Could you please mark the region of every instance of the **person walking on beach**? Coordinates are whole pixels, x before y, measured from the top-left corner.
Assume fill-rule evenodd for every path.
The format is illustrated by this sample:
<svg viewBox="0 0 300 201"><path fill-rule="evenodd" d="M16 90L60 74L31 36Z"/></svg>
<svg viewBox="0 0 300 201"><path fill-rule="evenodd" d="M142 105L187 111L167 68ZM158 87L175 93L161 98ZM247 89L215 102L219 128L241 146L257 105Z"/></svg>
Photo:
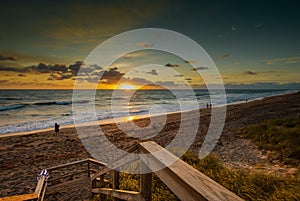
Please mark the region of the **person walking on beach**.
<svg viewBox="0 0 300 201"><path fill-rule="evenodd" d="M54 128L56 135L59 135L59 130L60 124L59 126L56 122L55 125L55 130Z"/></svg>

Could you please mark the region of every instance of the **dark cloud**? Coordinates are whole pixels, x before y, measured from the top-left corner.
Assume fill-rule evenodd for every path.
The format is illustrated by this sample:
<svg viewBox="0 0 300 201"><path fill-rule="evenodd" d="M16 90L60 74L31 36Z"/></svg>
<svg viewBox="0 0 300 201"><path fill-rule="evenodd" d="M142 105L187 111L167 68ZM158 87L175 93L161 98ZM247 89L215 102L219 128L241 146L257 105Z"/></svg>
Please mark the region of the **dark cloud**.
<svg viewBox="0 0 300 201"><path fill-rule="evenodd" d="M26 77L26 75L24 74L18 74L19 77Z"/></svg>
<svg viewBox="0 0 300 201"><path fill-rule="evenodd" d="M191 70L195 71L202 70L207 70L208 68L209 67L201 66L200 67L192 68Z"/></svg>
<svg viewBox="0 0 300 201"><path fill-rule="evenodd" d="M185 80L190 81L193 79L191 78L185 78Z"/></svg>
<svg viewBox="0 0 300 201"><path fill-rule="evenodd" d="M219 56L220 59L224 59L230 56L230 54L223 54Z"/></svg>
<svg viewBox="0 0 300 201"><path fill-rule="evenodd" d="M67 69L66 65L62 64L56 64L53 66L49 65L49 69L50 71L54 71L67 72L68 71L68 67Z"/></svg>
<svg viewBox="0 0 300 201"><path fill-rule="evenodd" d="M0 55L0 61L14 61L17 59L13 56L6 56Z"/></svg>
<svg viewBox="0 0 300 201"><path fill-rule="evenodd" d="M168 63L164 65L167 67L179 67L179 65L177 64L172 64Z"/></svg>
<svg viewBox="0 0 300 201"><path fill-rule="evenodd" d="M3 84L8 82L8 80L0 80L0 84Z"/></svg>
<svg viewBox="0 0 300 201"><path fill-rule="evenodd" d="M251 70L243 72L244 75L257 75L257 73L253 71L249 71Z"/></svg>
<svg viewBox="0 0 300 201"><path fill-rule="evenodd" d="M73 77L73 74L70 72L65 73L63 72L54 72L56 73L51 73L48 79L49 80L62 80L69 79Z"/></svg>
<svg viewBox="0 0 300 201"><path fill-rule="evenodd" d="M77 74L79 70L83 64L83 62L82 61L78 61L74 64L69 65L69 70L73 72L74 75L78 75Z"/></svg>
<svg viewBox="0 0 300 201"><path fill-rule="evenodd" d="M149 72L146 73L153 75L158 75L157 71L153 69Z"/></svg>
<svg viewBox="0 0 300 201"><path fill-rule="evenodd" d="M102 82L106 84L115 84L121 79L124 74L125 73L120 73L116 67L112 68L110 68L107 72L107 70L103 72L101 79Z"/></svg>
<svg viewBox="0 0 300 201"><path fill-rule="evenodd" d="M174 75L174 77L184 77L184 75L180 75L182 74L178 75Z"/></svg>
<svg viewBox="0 0 300 201"><path fill-rule="evenodd" d="M21 73L28 72L28 69L22 68L13 67L9 67L2 65L0 65L0 71L5 71L20 72Z"/></svg>
<svg viewBox="0 0 300 201"><path fill-rule="evenodd" d="M192 64L196 64L197 62L193 60L187 61L189 60L184 60L185 63Z"/></svg>

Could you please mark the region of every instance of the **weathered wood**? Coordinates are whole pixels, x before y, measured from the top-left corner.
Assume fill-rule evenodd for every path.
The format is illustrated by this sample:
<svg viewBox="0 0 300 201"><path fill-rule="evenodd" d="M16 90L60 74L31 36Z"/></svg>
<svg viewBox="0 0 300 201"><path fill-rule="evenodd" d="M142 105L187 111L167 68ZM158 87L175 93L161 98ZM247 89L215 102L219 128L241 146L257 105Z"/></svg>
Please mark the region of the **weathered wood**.
<svg viewBox="0 0 300 201"><path fill-rule="evenodd" d="M142 196L143 196L146 201L151 201L152 199L152 173L148 173L144 174L141 174L140 177L140 192ZM149 168L143 163L142 164L143 172L149 172Z"/></svg>
<svg viewBox="0 0 300 201"><path fill-rule="evenodd" d="M34 193L30 194L28 194L18 195L6 197L0 198L0 201L24 201L37 200L37 195Z"/></svg>
<svg viewBox="0 0 300 201"><path fill-rule="evenodd" d="M93 175L91 177L91 181L95 180L96 178L102 175L107 173L108 172L112 170L110 168L105 166L106 167L103 167L97 172Z"/></svg>
<svg viewBox="0 0 300 201"><path fill-rule="evenodd" d="M56 178L49 179L48 181L52 187L52 183L57 183L55 182L63 179L70 178L76 175L83 174L81 173L86 173L86 171L79 171L81 172L77 172L75 173L62 176L60 176ZM86 174L85 177L87 177Z"/></svg>
<svg viewBox="0 0 300 201"><path fill-rule="evenodd" d="M87 164L87 176L90 177L90 161L88 161Z"/></svg>
<svg viewBox="0 0 300 201"><path fill-rule="evenodd" d="M77 161L72 162L65 164L60 165L47 168L48 171L51 171L62 168L75 165L89 162L102 166L106 166L106 163L103 163L98 161L94 159L88 158L89 159L85 159Z"/></svg>
<svg viewBox="0 0 300 201"><path fill-rule="evenodd" d="M154 170L161 169L161 170L154 172L181 200L187 200L191 201L193 200L197 201L202 200L206 200L237 201L241 201L242 199L233 193L194 168L183 161L154 142L148 141L140 144L142 151L148 154L141 158L143 161L150 169ZM170 165L170 161L175 162Z"/></svg>
<svg viewBox="0 0 300 201"><path fill-rule="evenodd" d="M90 181L86 176L85 178L81 178L69 181L64 182L59 184L47 187L47 190L52 191L58 191L58 190L63 188L65 186L75 185L77 183L81 182Z"/></svg>
<svg viewBox="0 0 300 201"><path fill-rule="evenodd" d="M102 168L91 177L91 180L93 180L103 174L105 174L109 171L113 169L117 169L117 168L136 160L138 160L138 155L132 154L124 154L122 158L111 163L109 167L106 166Z"/></svg>
<svg viewBox="0 0 300 201"><path fill-rule="evenodd" d="M138 192L122 190L118 190L107 188L98 188L96 189L92 189L93 194L94 193L98 193L112 196L121 199L129 201L145 201L145 200L142 195Z"/></svg>
<svg viewBox="0 0 300 201"><path fill-rule="evenodd" d="M113 189L117 190L118 189L119 189L120 182L119 181L119 172L114 170L113 173ZM115 197L114 196L114 201L119 201L119 198Z"/></svg>
<svg viewBox="0 0 300 201"><path fill-rule="evenodd" d="M47 184L46 177L45 175L42 175L39 179L34 193L37 195L38 200L42 200L43 198L44 193L46 186L47 188L46 182Z"/></svg>

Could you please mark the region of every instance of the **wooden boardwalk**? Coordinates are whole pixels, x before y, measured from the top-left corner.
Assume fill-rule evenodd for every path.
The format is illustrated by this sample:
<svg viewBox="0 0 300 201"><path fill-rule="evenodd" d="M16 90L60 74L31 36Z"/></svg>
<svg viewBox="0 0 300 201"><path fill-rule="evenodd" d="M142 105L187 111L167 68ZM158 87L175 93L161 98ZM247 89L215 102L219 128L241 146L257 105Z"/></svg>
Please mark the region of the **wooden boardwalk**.
<svg viewBox="0 0 300 201"><path fill-rule="evenodd" d="M34 200L38 201L49 200L56 200L51 196L63 189L72 189L81 194L78 199L83 200L87 200L95 194L100 194L100 200L102 195L108 195L114 197L114 201L118 201L119 199L131 201L151 201L152 195L151 186L152 188L152 174L156 174L161 181L165 183L168 187L180 200L187 201L199 201L204 200L213 201L217 200L226 201L241 201L242 199L230 191L186 163L159 145L151 141L143 142L131 150L132 152L138 149L142 153L140 158L144 167L153 170L159 170L154 172L140 175L140 191L138 192L119 189L120 183L119 172L107 167L105 164L92 159L87 159L49 168L46 170L51 173L48 181L46 175L43 175L39 178L35 192L31 194L22 195L0 198L0 201L19 200ZM123 158L115 162L114 169L120 167L125 163ZM170 160L175 162L168 166ZM85 191L80 193L78 189ZM75 194L70 195L75 197ZM83 186L88 188L81 188Z"/></svg>

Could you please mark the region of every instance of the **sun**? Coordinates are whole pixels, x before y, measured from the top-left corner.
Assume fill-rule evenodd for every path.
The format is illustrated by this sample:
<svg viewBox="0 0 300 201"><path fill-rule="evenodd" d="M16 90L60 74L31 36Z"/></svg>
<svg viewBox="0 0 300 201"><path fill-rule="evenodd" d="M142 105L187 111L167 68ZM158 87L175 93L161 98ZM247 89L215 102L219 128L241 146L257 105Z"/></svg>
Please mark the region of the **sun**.
<svg viewBox="0 0 300 201"><path fill-rule="evenodd" d="M133 85L127 84L121 84L118 88L118 89L129 90L133 90L137 88Z"/></svg>

